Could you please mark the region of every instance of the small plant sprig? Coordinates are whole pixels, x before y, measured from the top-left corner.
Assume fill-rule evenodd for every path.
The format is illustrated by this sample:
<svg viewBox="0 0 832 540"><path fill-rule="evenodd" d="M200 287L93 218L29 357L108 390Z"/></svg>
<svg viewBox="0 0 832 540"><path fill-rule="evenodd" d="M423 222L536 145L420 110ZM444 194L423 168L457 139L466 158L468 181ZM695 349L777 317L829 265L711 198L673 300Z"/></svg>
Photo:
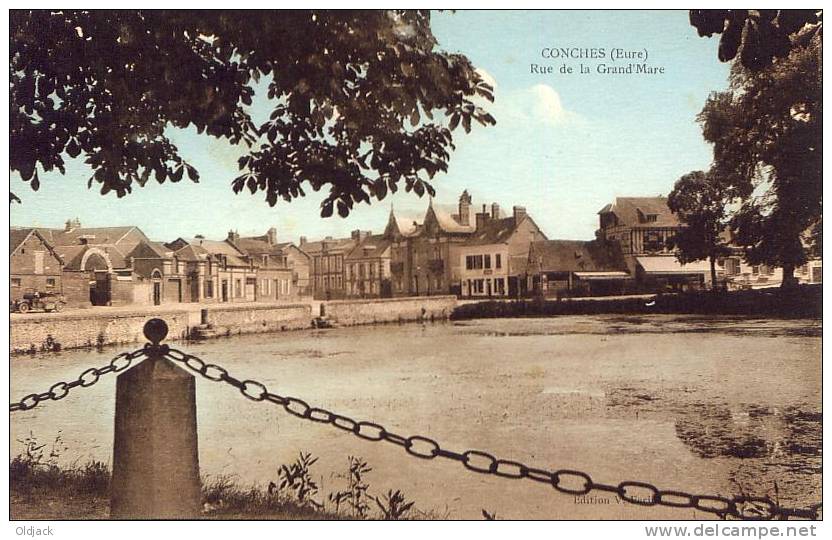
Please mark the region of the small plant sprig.
<svg viewBox="0 0 832 540"><path fill-rule="evenodd" d="M336 505L336 513L339 512L341 504L347 503L352 512L353 517L357 517L362 519L366 519L370 509L369 503L367 502L369 485L364 481L363 476L373 470L362 458L354 456L348 456L348 470L347 475L348 485L346 490L331 493L328 497L331 502Z"/></svg>
<svg viewBox="0 0 832 540"><path fill-rule="evenodd" d="M400 520L405 519L416 501L407 501L403 493L399 490L389 490L383 500L378 497L373 497L380 510L382 515L382 519L387 520Z"/></svg>
<svg viewBox="0 0 832 540"><path fill-rule="evenodd" d="M322 504L312 499L318 493L318 485L314 480L310 472L311 466L318 461L318 458L313 458L310 453L300 452L299 456L294 463L287 465L281 465L278 474L279 479L276 490L278 494L287 491L292 494L293 498L302 506L311 506L318 509L324 508ZM275 490L270 485L269 494L274 494Z"/></svg>

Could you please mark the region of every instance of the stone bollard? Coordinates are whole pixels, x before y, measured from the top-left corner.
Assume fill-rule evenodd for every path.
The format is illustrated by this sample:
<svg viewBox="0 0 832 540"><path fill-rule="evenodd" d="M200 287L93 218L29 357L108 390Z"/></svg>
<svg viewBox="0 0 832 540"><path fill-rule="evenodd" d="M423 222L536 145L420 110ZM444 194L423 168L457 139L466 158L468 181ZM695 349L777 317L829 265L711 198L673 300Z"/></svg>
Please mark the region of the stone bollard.
<svg viewBox="0 0 832 540"><path fill-rule="evenodd" d="M144 334L150 342L147 346L148 358L117 377L113 465L111 488L110 517L114 519L170 519L199 517L201 508L201 486L199 474L195 393L195 378L163 356L167 346L160 345L169 328L162 319L151 319L144 325Z"/></svg>

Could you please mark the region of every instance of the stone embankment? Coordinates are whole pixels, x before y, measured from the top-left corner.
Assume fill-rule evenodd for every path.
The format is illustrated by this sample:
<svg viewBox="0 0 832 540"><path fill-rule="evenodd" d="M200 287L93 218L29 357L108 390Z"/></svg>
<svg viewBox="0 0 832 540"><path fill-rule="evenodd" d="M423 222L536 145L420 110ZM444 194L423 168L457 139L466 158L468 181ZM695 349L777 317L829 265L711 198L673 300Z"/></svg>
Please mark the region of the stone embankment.
<svg viewBox="0 0 832 540"><path fill-rule="evenodd" d="M142 333L144 324L149 318L158 317L164 319L169 327L168 340L181 340L191 337L195 329L209 324L217 336L275 332L309 328L314 317L322 316L338 327L366 324L448 319L456 306L456 298L451 296L409 298L329 301L312 303L276 304L260 304L252 303L227 305L183 304L128 308L114 308L100 307L56 313L11 314L10 349L12 354L40 351L113 345L127 345L146 341Z"/></svg>

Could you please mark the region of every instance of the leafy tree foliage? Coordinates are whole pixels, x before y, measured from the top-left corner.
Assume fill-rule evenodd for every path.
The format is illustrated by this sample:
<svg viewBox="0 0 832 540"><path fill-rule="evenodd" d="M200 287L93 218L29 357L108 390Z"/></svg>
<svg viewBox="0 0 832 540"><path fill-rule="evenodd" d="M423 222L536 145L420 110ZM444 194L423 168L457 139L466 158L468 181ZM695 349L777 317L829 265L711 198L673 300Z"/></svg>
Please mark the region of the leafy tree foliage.
<svg viewBox="0 0 832 540"><path fill-rule="evenodd" d="M719 60L723 62L731 61L739 54L740 63L748 69L757 70L767 67L777 58L785 58L796 44L804 45L817 33L821 32L822 14L815 10L746 10L691 10L689 14L690 22L697 30L700 37L721 34L718 52Z"/></svg>
<svg viewBox="0 0 832 540"><path fill-rule="evenodd" d="M430 13L426 11L99 11L12 11L10 15L10 167L35 189L39 188L38 170L65 172L65 157L82 156L94 172L88 185L99 184L103 195L111 191L121 197L149 181L199 180L199 172L183 158L166 134L166 127L187 128L248 147L239 163L240 175L231 182L234 191L264 192L269 206L305 195L305 187L330 189L322 205L322 216L347 215L355 203L381 199L403 183L406 191L434 194L429 180L446 168L454 146L452 133L459 125L468 133L473 123L495 124L494 118L477 104L483 99L493 101L493 91L464 55L441 52L430 29ZM263 124L255 125L249 107L260 78L267 78L272 115Z"/></svg>
<svg viewBox="0 0 832 540"><path fill-rule="evenodd" d="M773 60L769 66L761 69L750 69L736 61L732 67L729 89L710 96L698 118L702 124L704 139L714 145L714 177L720 179L727 198L741 203L730 220L736 241L746 248L746 258L749 263L783 266L785 287L794 283L793 269L807 261L807 254L816 253L821 244L822 212L822 98L821 33L815 32L804 45L794 38L787 56Z"/></svg>
<svg viewBox="0 0 832 540"><path fill-rule="evenodd" d="M721 182L702 171L695 171L682 176L676 183L668 198L668 206L677 216L683 226L671 240L673 247L677 248L677 258L682 264L702 260L709 260L712 286L716 287L717 282L716 267L716 260L730 252L724 234L726 226L726 204L725 195L721 187Z"/></svg>

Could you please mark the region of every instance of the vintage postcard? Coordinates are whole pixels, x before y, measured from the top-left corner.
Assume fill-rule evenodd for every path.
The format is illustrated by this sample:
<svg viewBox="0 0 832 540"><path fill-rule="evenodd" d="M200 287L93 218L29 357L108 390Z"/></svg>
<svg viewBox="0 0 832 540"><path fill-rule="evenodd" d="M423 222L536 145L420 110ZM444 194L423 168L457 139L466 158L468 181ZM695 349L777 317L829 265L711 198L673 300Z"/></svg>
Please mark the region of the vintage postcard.
<svg viewBox="0 0 832 540"><path fill-rule="evenodd" d="M9 516L14 534L38 536L76 520L422 520L685 521L677 531L640 526L634 536L730 536L735 520L772 520L753 535L812 536L822 515L822 10L812 9L670 10L304 10L11 9L9 15L9 295L10 315Z"/></svg>

